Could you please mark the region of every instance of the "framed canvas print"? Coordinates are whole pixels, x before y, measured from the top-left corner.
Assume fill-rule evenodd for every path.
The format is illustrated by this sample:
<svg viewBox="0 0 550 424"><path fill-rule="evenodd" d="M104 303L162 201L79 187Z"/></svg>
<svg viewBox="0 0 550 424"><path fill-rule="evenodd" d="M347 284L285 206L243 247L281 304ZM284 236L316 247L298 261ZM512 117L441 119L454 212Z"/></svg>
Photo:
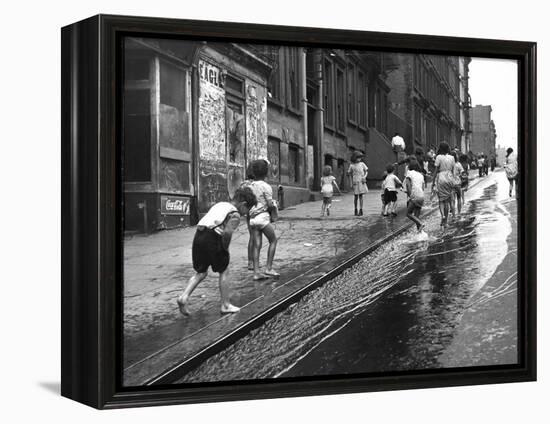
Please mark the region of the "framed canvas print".
<svg viewBox="0 0 550 424"><path fill-rule="evenodd" d="M536 43L198 21L99 15L62 29L62 395L97 408L109 408L477 384L529 381L536 379L536 103Z"/></svg>

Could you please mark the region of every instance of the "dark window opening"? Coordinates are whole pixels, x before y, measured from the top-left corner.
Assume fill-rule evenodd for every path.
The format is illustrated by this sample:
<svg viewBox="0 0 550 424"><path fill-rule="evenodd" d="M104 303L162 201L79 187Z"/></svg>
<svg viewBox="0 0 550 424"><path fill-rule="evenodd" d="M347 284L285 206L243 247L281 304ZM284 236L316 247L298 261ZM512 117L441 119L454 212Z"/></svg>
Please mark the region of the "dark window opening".
<svg viewBox="0 0 550 424"><path fill-rule="evenodd" d="M293 145L289 145L288 155L289 165L288 163L289 177L289 181L292 183L298 183L300 179L299 155L299 151L298 147Z"/></svg>
<svg viewBox="0 0 550 424"><path fill-rule="evenodd" d="M244 97L244 81L241 80L234 77L230 75L227 75L225 79L225 87L226 91L236 95L240 97Z"/></svg>
<svg viewBox="0 0 550 424"><path fill-rule="evenodd" d="M324 66L324 73L323 78L324 88L323 105L325 113L325 123L329 126L334 126L334 108L333 104L334 100L333 95L332 65L332 63L328 61L325 61Z"/></svg>
<svg viewBox="0 0 550 424"><path fill-rule="evenodd" d="M142 90L126 90L124 97L124 120L123 124L124 138L124 162L125 166L124 170L125 180L129 182L143 182L151 180L151 126L150 103L150 89L144 89Z"/></svg>
<svg viewBox="0 0 550 424"><path fill-rule="evenodd" d="M343 132L345 129L345 121L344 98L345 89L344 84L344 73L341 68L337 68L336 75L336 118L337 130Z"/></svg>
<svg viewBox="0 0 550 424"><path fill-rule="evenodd" d="M288 53L287 57L288 61L288 76L289 102L288 106L296 110L300 110L300 90L299 67L299 48L288 48Z"/></svg>
<svg viewBox="0 0 550 424"><path fill-rule="evenodd" d="M160 103L173 107L181 111L186 111L186 83L185 72L167 62L161 61L160 64Z"/></svg>
<svg viewBox="0 0 550 424"><path fill-rule="evenodd" d="M347 74L347 97L348 119L354 122L356 121L356 94L359 89L360 91L360 86L356 85L355 76L355 67L352 65L348 65Z"/></svg>

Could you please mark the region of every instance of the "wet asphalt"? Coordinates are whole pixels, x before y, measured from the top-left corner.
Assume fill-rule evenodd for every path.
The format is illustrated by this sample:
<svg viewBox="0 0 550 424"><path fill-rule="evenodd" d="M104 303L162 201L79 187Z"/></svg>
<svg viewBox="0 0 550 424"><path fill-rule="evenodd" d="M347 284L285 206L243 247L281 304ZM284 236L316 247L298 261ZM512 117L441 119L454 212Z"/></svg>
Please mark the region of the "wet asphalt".
<svg viewBox="0 0 550 424"><path fill-rule="evenodd" d="M467 193L465 207L447 229L440 229L438 213L431 215L426 221L427 237L419 237L413 229L388 242L337 277L278 315L184 377L180 382L190 382L355 374L517 363L517 205L514 198L509 199L507 181L502 172L496 172L487 177Z"/></svg>

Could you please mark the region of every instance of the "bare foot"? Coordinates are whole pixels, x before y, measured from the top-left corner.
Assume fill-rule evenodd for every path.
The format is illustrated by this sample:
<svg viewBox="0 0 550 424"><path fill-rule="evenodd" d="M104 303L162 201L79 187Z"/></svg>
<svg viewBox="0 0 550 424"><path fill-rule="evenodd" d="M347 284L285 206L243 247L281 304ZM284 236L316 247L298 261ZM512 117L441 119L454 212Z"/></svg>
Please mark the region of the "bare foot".
<svg viewBox="0 0 550 424"><path fill-rule="evenodd" d="M187 299L184 299L183 296L179 296L177 300L177 303L181 314L186 316L190 315L190 312L188 308L187 307Z"/></svg>
<svg viewBox="0 0 550 424"><path fill-rule="evenodd" d="M259 280L263 280L268 278L267 276L261 273L257 274L254 274L253 279L253 280L257 281Z"/></svg>
<svg viewBox="0 0 550 424"><path fill-rule="evenodd" d="M279 277L280 275L280 274L272 269L268 269L270 270L266 270L265 273L266 275L274 277Z"/></svg>
<svg viewBox="0 0 550 424"><path fill-rule="evenodd" d="M229 303L224 305L222 304L221 308L221 312L222 314L235 313L240 311L240 308Z"/></svg>

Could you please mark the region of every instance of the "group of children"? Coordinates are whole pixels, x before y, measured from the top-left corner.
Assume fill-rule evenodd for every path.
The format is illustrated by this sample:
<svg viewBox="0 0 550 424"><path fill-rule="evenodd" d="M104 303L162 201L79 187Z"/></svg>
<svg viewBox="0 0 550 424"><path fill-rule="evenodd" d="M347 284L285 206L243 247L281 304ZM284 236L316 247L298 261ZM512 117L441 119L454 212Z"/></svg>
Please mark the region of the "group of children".
<svg viewBox="0 0 550 424"><path fill-rule="evenodd" d="M397 196L399 188L404 187L407 197L407 217L416 224L418 232L421 232L425 226L419 218L424 201L425 179L424 180L423 168L419 162L415 158L410 158L407 167L403 183L395 174L395 164L388 164L386 168L386 175L382 184L382 215L387 216L391 215L396 216Z"/></svg>
<svg viewBox="0 0 550 424"><path fill-rule="evenodd" d="M248 269L254 272L253 279L258 280L280 276L273 268L273 260L276 252L277 240L272 223L276 215L277 206L273 198L271 186L265 182L270 167L266 160L261 159L252 162L247 172L247 178L235 192L230 202L219 202L212 206L203 218L199 221L192 245L192 259L194 272L182 294L178 297L177 301L180 312L185 315L189 314L188 303L189 297L195 289L208 275L208 268L211 267L213 272L219 273L219 285L222 313L235 313L241 309L231 304L229 287L227 282L229 259L229 246L234 232L239 225L242 216L246 216L249 234L248 253ZM266 268L262 274L259 267L259 259L263 235L268 239L269 244Z"/></svg>
<svg viewBox="0 0 550 424"><path fill-rule="evenodd" d="M424 167L414 158L408 158L407 163L407 170L404 183L395 175L395 164L389 164L386 168L386 175L382 184L382 214L386 216L391 215L396 216L397 196L399 189L404 186L408 198L407 203L407 217L415 223L419 232L423 230L424 225L419 218L424 199L425 182L424 177ZM359 152L355 152L352 156L352 162L348 170L348 174L354 193L354 216L363 216L363 196L368 190L366 183L366 178L368 174L368 168L362 160L363 155ZM336 179L332 174L332 168L328 165L324 167L321 179L321 192L323 199L321 210L321 216L330 215L330 209L335 188L340 193Z"/></svg>
<svg viewBox="0 0 550 424"><path fill-rule="evenodd" d="M245 216L249 233L248 254L248 269L253 271L253 279L258 280L280 276L272 267L277 245L277 238L272 223L275 219L277 208L270 185L265 180L269 171L269 164L264 158L252 162L247 171L247 178L235 192L230 202L217 202L198 223L192 246L192 257L194 272L185 289L177 300L180 312L185 315L189 314L188 305L189 297L195 289L207 276L209 267L219 275L219 287L221 299L221 313L236 313L240 309L230 303L230 294L227 281L229 260L229 247L233 234L241 220L241 216ZM424 203L425 179L425 169L414 155L407 159L407 167L403 183L395 174L395 164L389 164L386 168L386 174L382 186L383 216L396 215L397 195L402 186L407 194L407 217L416 224L418 232L422 232L424 224L419 217ZM363 216L363 196L368 190L366 183L368 168L362 160L362 154L356 151L352 156L352 163L347 172L353 187L355 216ZM329 215L335 188L340 193L336 179L332 174L332 168L328 165L324 167L321 179L321 191L323 198L320 215ZM268 239L269 245L265 272L260 271L259 260L263 236ZM462 178L465 171L458 160L456 169L457 177ZM460 213L463 191L458 196L458 208Z"/></svg>

